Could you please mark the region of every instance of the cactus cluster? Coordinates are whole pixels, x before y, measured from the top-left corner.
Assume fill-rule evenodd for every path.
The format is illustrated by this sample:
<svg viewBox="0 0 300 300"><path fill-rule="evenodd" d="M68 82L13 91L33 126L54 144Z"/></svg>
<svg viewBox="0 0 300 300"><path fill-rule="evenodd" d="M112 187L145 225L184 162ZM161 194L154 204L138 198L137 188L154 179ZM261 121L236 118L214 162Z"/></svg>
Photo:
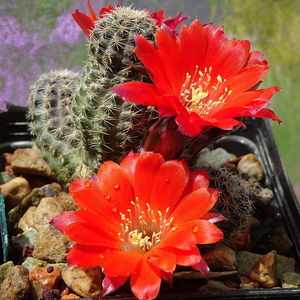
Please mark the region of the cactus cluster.
<svg viewBox="0 0 300 300"><path fill-rule="evenodd" d="M208 171L210 178L210 187L220 191L219 198L215 205L213 210L218 213L224 216L227 220L220 223L217 227L221 227L228 236L237 230L241 230L247 219L254 214L255 207L254 206L255 199L252 193L246 188L241 183L241 177L237 174L230 171L226 168L218 167L208 167Z"/></svg>
<svg viewBox="0 0 300 300"><path fill-rule="evenodd" d="M134 39L135 34L141 34L151 41L154 41L154 35L157 30L155 22L146 11L117 6L116 8L96 21L88 43L88 58L82 75L74 74L69 71L54 71L41 76L31 90L28 117L30 121L30 128L35 137L36 143L43 153L46 160L59 180L64 184L68 184L78 177L89 177L99 166L105 160L117 161L130 151L138 148L144 132L149 128L156 118L156 112L154 108L124 102L120 97L108 89L117 84L129 81L143 81L150 82L147 72L134 53L135 46Z"/></svg>

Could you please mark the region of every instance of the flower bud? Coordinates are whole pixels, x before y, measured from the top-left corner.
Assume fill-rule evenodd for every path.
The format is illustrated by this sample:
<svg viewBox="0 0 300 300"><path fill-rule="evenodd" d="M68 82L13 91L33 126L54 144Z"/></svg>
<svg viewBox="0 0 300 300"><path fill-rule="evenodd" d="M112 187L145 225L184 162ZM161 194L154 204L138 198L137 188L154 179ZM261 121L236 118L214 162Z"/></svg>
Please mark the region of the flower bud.
<svg viewBox="0 0 300 300"><path fill-rule="evenodd" d="M160 119L155 123L151 126L146 135L143 142L143 151L152 151L155 153L161 153L166 161L168 160L179 157L183 150L185 143L185 136L181 134L178 130L178 126L175 121L174 116L169 118L164 118Z"/></svg>

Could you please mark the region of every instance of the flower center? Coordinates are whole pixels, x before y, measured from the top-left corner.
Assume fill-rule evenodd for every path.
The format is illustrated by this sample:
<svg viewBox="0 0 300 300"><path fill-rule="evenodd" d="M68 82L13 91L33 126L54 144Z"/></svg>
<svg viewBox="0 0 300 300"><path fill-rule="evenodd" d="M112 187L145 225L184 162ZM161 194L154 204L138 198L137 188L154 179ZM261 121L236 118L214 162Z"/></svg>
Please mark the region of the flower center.
<svg viewBox="0 0 300 300"><path fill-rule="evenodd" d="M171 230L176 230L176 225L173 224L173 218L167 218L166 216L170 208L167 208L163 214L161 211L154 211L147 202L145 210L141 209L139 202L137 197L135 202L132 201L133 209L128 209L126 214L120 213L122 222L119 224L122 226L123 230L118 234L122 243L121 247L124 252L137 252L142 254L149 251L157 246L165 237L167 233Z"/></svg>
<svg viewBox="0 0 300 300"><path fill-rule="evenodd" d="M210 116L219 111L221 106L226 102L229 96L232 92L227 86L223 87L226 80L219 75L213 79L211 75L212 67L208 68L204 68L203 72L198 70L199 68L197 65L193 76L188 73L186 74L186 78L180 92L180 99L183 104L188 112L194 112L198 114L205 114Z"/></svg>

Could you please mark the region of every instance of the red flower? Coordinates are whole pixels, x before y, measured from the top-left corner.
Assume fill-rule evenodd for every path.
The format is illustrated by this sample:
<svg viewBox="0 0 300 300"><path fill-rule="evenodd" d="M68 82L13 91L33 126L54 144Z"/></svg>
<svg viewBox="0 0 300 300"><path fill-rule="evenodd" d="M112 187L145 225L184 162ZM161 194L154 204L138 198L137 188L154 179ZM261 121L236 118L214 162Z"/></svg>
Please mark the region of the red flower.
<svg viewBox="0 0 300 300"><path fill-rule="evenodd" d="M158 106L160 117L176 116L176 121L182 133L191 137L196 136L207 128L216 127L226 130L232 130L236 125L245 125L235 118L247 116L268 118L282 122L270 109L265 108L273 94L279 90L278 86L257 90L259 84L268 71L268 62L262 59L263 53L256 51L250 53L250 45L249 41L228 40L222 27L216 27L212 24L202 25L198 20L194 20L189 27L183 26L180 32L180 37L172 35L161 29L156 34L156 48L142 36L136 36L136 55L147 69L154 84L138 82L129 82L110 89L120 95L125 101L148 105Z"/></svg>
<svg viewBox="0 0 300 300"><path fill-rule="evenodd" d="M90 16L87 15L76 10L72 15L74 19L84 32L89 37L90 32L95 26L94 22L98 20L98 19L89 1L88 0L88 5ZM161 27L163 24L167 25L170 29L175 30L176 27L188 17L182 17L181 13L175 17L171 17L165 18L164 15L164 10L162 9L157 12L153 13L149 12L149 16L156 21L157 26ZM112 6L103 7L99 13L99 18L103 18L106 14L112 12L115 8L124 7L119 4L114 7Z"/></svg>
<svg viewBox="0 0 300 300"><path fill-rule="evenodd" d="M161 278L171 281L176 264L192 267L207 276L209 271L208 267L200 254L197 244L206 244L215 243L221 240L224 234L212 223L225 219L218 214L208 212L214 205L218 197L218 191L208 188L209 180L206 170L189 171L185 162L181 160L172 160L165 162L161 155L150 152L130 154L118 165L111 161L107 161L102 164L97 175L97 181L82 179L78 179L70 186L70 193L81 210L74 212L65 212L54 218L50 223L76 243L67 254L69 265L83 268L101 265L106 276L103 282L103 296L115 290L129 278L132 291L138 299L154 299L159 291Z"/></svg>

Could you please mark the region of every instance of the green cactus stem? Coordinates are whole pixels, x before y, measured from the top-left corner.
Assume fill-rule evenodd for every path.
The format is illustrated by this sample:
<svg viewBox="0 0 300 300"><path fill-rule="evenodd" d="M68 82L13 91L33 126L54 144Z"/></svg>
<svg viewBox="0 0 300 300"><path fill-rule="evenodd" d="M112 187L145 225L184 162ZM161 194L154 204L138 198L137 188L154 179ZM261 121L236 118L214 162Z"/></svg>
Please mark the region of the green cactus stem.
<svg viewBox="0 0 300 300"><path fill-rule="evenodd" d="M156 117L156 112L154 108L124 102L120 97L108 89L114 85L130 81L142 81L151 82L145 69L134 53L135 45L134 38L135 34L142 34L149 40L154 41L154 34L157 29L155 22L146 11L136 10L131 8L119 6L98 20L90 36L90 40L88 45L89 55L72 108L73 112L76 117L76 129L81 132L85 148L92 157L94 170L105 160L118 161L131 150L136 151L140 145L144 132L150 127Z"/></svg>
<svg viewBox="0 0 300 300"><path fill-rule="evenodd" d="M29 121L29 127L31 132L35 138L35 144L42 152L44 157L57 177L62 182L68 182L80 174L80 169L88 168L79 163L77 159L81 141L80 134L76 130L74 124L71 108L77 86L79 81L80 75L67 70L60 71L51 71L40 76L31 89L28 108L27 117ZM81 151L80 156L84 155Z"/></svg>

